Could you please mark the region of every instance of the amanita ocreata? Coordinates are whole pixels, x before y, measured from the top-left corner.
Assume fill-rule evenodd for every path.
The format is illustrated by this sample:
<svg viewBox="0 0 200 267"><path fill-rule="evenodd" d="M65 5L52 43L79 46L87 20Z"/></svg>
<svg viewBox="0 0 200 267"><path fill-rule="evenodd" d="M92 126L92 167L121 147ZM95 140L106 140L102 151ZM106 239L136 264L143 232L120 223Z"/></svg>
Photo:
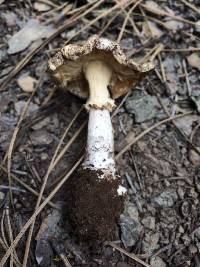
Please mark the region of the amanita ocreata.
<svg viewBox="0 0 200 267"><path fill-rule="evenodd" d="M123 207L123 196L126 192L126 188L122 184L120 177L116 175L114 155L114 150L113 131L110 114L115 106L114 100L124 94L140 80L146 72L150 71L153 67L152 63L139 64L130 59L126 58L118 43L94 35L85 42L80 44L71 44L63 47L53 58L49 60L49 68L52 74L59 83L61 87L82 98L88 99L85 106L89 113L88 134L86 151L84 161L77 176L77 180L72 191L71 212L70 217L77 234L84 239L92 239L103 240L112 238L116 220L122 211Z"/></svg>

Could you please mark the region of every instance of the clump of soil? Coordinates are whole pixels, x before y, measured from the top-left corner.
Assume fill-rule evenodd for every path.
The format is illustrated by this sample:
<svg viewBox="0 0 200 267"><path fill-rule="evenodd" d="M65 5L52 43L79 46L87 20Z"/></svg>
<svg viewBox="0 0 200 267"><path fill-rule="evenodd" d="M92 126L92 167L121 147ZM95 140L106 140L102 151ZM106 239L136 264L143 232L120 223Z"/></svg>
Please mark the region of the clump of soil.
<svg viewBox="0 0 200 267"><path fill-rule="evenodd" d="M117 189L121 183L121 179L118 177L115 179L109 178L99 179L98 174L94 171L87 169L80 169L74 178L73 186L70 191L69 212L70 219L74 232L80 240L89 242L103 241L112 239L115 235L116 226L116 222L123 210L123 197L118 195Z"/></svg>

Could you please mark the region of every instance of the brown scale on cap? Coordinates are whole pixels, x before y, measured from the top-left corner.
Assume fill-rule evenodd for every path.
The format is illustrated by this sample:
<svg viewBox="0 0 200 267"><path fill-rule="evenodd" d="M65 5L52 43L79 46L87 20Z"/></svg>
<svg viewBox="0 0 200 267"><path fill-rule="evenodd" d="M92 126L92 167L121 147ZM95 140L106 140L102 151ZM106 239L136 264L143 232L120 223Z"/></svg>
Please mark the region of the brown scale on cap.
<svg viewBox="0 0 200 267"><path fill-rule="evenodd" d="M142 64L136 63L132 59L128 59L121 49L119 43L103 38L99 38L96 34L81 44L72 44L64 46L53 58L49 60L49 69L62 88L84 99L87 99L89 95L89 86L84 74L84 65L93 60L104 61L112 70L112 77L109 86L109 88L112 99L115 99L124 94L142 78L146 72L150 71L154 66L150 62Z"/></svg>

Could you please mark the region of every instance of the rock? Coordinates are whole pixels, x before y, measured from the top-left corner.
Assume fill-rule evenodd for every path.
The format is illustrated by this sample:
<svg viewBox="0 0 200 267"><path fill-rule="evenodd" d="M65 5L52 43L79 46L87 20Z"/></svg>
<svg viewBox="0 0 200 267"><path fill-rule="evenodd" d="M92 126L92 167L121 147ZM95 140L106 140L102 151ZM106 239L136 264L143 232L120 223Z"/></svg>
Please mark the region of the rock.
<svg viewBox="0 0 200 267"><path fill-rule="evenodd" d="M194 123L200 123L200 117L198 115L192 114L193 115L189 115L182 118L178 118L176 121L177 126L182 129L185 133L185 134L189 136L191 133L193 129L193 127L192 127Z"/></svg>
<svg viewBox="0 0 200 267"><path fill-rule="evenodd" d="M8 54L13 54L22 51L28 47L32 42L37 40L40 39L49 37L54 31L55 30L51 27L53 26L47 26L40 24L39 20L35 19L30 19L22 29L12 36L10 40L8 42L9 49L8 50Z"/></svg>
<svg viewBox="0 0 200 267"><path fill-rule="evenodd" d="M33 131L34 130L38 130L50 124L50 117L45 117L45 118L32 126Z"/></svg>
<svg viewBox="0 0 200 267"><path fill-rule="evenodd" d="M167 56L163 61L163 65L165 69L167 84L168 82L169 92L167 92L171 95L173 95L178 91L182 91L183 89L183 88L181 84L180 78L177 74L178 69L182 69L181 59L179 55L174 55L176 56Z"/></svg>
<svg viewBox="0 0 200 267"><path fill-rule="evenodd" d="M126 201L125 206L125 212L126 216L130 217L131 218L137 222L138 222L138 210L136 206L132 203L128 201Z"/></svg>
<svg viewBox="0 0 200 267"><path fill-rule="evenodd" d="M198 251L196 246L192 244L190 244L189 249L190 253L192 254L196 254Z"/></svg>
<svg viewBox="0 0 200 267"><path fill-rule="evenodd" d="M155 228L155 217L149 216L147 217L142 220L142 224L143 224L145 228L152 230L156 229Z"/></svg>
<svg viewBox="0 0 200 267"><path fill-rule="evenodd" d="M132 92L132 96L129 97L126 101L125 106L128 112L134 114L135 116L135 121L138 123L144 122L152 119L158 116L158 112L160 109L160 104L159 104L157 99L155 96L151 96L147 94L140 90L135 90Z"/></svg>
<svg viewBox="0 0 200 267"><path fill-rule="evenodd" d="M189 158L192 164L194 164L196 166L200 166L200 156L195 150L191 149L189 152ZM197 147L197 148L199 151L200 153L200 147Z"/></svg>
<svg viewBox="0 0 200 267"><path fill-rule="evenodd" d="M16 111L18 115L20 115L23 109L27 102L22 100L17 102L14 104L14 106ZM27 114L29 115L36 111L37 109L38 111L38 105L35 104L31 102L29 105L28 111Z"/></svg>
<svg viewBox="0 0 200 267"><path fill-rule="evenodd" d="M1 191L0 192L0 205L1 203L4 199L5 197L5 193Z"/></svg>
<svg viewBox="0 0 200 267"><path fill-rule="evenodd" d="M200 20L198 20L195 24L195 30L200 33Z"/></svg>
<svg viewBox="0 0 200 267"><path fill-rule="evenodd" d="M178 199L178 196L175 190L165 190L165 191L161 193L161 194L156 197L153 198L152 202L156 204L159 207L165 208L170 207L172 207L177 199Z"/></svg>
<svg viewBox="0 0 200 267"><path fill-rule="evenodd" d="M44 129L41 130L33 131L30 136L31 142L34 146L48 145L53 142L53 138L51 134Z"/></svg>
<svg viewBox="0 0 200 267"><path fill-rule="evenodd" d="M166 267L167 265L166 264L160 257L156 256L154 257L152 257L150 261L150 264L154 267Z"/></svg>
<svg viewBox="0 0 200 267"><path fill-rule="evenodd" d="M182 22L173 20L170 20L164 23L166 27L170 29L175 31L183 28L184 24Z"/></svg>
<svg viewBox="0 0 200 267"><path fill-rule="evenodd" d="M136 244L137 241L141 234L142 228L142 226L137 222L131 218L130 217L126 217L123 215L121 215L120 218L120 225L122 233L121 235L121 239L125 247L125 248L130 247Z"/></svg>
<svg viewBox="0 0 200 267"><path fill-rule="evenodd" d="M198 54L196 53L192 53L191 55L187 57L188 64L192 67L197 68L199 71L200 69L200 58Z"/></svg>
<svg viewBox="0 0 200 267"><path fill-rule="evenodd" d="M17 80L17 82L19 86L23 91L28 92L33 92L34 89L37 82L38 81L34 78L28 75L22 75L24 76L20 76Z"/></svg>
<svg viewBox="0 0 200 267"><path fill-rule="evenodd" d="M144 253L149 254L147 255L151 255L154 251L155 250L159 248L158 242L159 240L159 233L149 233L145 235L144 241L142 241L142 246Z"/></svg>
<svg viewBox="0 0 200 267"><path fill-rule="evenodd" d="M39 11L40 12L45 12L50 10L52 8L50 6L44 3L36 2L35 2L33 6L35 10Z"/></svg>

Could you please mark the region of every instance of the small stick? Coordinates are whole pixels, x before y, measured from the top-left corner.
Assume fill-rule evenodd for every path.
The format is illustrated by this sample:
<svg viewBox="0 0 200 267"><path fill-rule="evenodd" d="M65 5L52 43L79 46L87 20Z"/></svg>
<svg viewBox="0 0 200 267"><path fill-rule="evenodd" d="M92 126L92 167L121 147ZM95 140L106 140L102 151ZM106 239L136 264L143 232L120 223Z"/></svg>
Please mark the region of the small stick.
<svg viewBox="0 0 200 267"><path fill-rule="evenodd" d="M191 90L191 88L189 79L187 69L185 60L183 60L183 66L186 82L188 93L189 98L191 95L192 88Z"/></svg>
<svg viewBox="0 0 200 267"><path fill-rule="evenodd" d="M158 57L160 63L160 67L162 76L163 83L167 82L166 81L166 76L164 68L162 61L161 55L159 52Z"/></svg>
<svg viewBox="0 0 200 267"><path fill-rule="evenodd" d="M147 267L152 267L154 266L150 265L137 257L136 255L132 253L128 253L128 252L112 242L106 242L105 245L109 245L120 252L132 259L144 266Z"/></svg>
<svg viewBox="0 0 200 267"><path fill-rule="evenodd" d="M20 232L7 250L5 254L2 258L0 262L0 266L2 266L3 267L14 248L15 248L22 237L26 232L32 223L36 218L38 214L42 211L47 204L54 196L57 192L71 175L80 164L82 162L83 158L83 156L82 156L71 169L63 178L59 183L53 190L49 195L41 204L38 208L39 209L35 210L33 214L25 224L22 228Z"/></svg>
<svg viewBox="0 0 200 267"><path fill-rule="evenodd" d="M37 196L40 194L32 188L16 176L13 174L11 174L12 179L16 181L20 184L30 192L34 195ZM51 202L47 203L53 208L58 209L60 209L57 205ZM7 169L4 167L0 168L6 173L7 173ZM44 199L46 198L42 197L43 200L46 200Z"/></svg>
<svg viewBox="0 0 200 267"><path fill-rule="evenodd" d="M200 51L200 48L196 48L192 47L194 48L187 48L175 49L171 48L173 49L164 49L161 51L166 52L191 52L196 51L196 52ZM148 50L146 51L152 50L150 48L146 48L143 50Z"/></svg>
<svg viewBox="0 0 200 267"><path fill-rule="evenodd" d="M195 7L195 6L185 0L180 0L181 2L185 4L185 5L189 7L194 11L200 15L200 9Z"/></svg>
<svg viewBox="0 0 200 267"><path fill-rule="evenodd" d="M68 27L84 16L91 12L98 6L106 0L101 0L96 3L90 8L84 12L78 15L79 16L74 16L70 19L68 19L54 32L41 44L39 45L28 53L16 66L9 74L3 82L0 87L0 91L4 91L7 87L11 79L15 77L23 67L27 65L32 58L40 51L50 42L61 33Z"/></svg>
<svg viewBox="0 0 200 267"><path fill-rule="evenodd" d="M185 19L179 16L173 15L165 11L161 11L160 9L159 13L155 8L150 7L145 4L139 4L143 7L148 11L157 15L162 16L167 16L175 20L180 21L185 23L190 24L194 26L196 25L196 23L192 21Z"/></svg>
<svg viewBox="0 0 200 267"><path fill-rule="evenodd" d="M117 160L134 144L140 139L148 133L154 129L165 123L181 117L182 117L192 114L193 112L189 111L191 112L188 112L181 114L168 118L165 119L153 125L147 129L142 132L142 133L137 136L128 144L116 155L116 160Z"/></svg>
<svg viewBox="0 0 200 267"><path fill-rule="evenodd" d="M134 7L131 7L127 14L125 18L119 34L117 40L117 42L120 42L121 40L125 29L129 18L133 11L143 0L139 0L135 2L133 6Z"/></svg>

